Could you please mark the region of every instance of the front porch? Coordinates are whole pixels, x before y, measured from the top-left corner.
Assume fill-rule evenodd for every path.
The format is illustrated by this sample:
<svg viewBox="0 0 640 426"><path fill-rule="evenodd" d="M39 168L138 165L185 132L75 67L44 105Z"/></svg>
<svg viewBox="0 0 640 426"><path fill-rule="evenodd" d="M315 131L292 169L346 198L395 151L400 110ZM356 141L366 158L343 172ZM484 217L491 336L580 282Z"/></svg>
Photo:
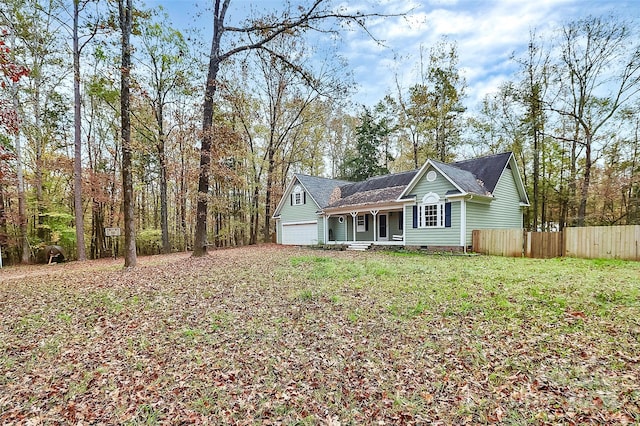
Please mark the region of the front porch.
<svg viewBox="0 0 640 426"><path fill-rule="evenodd" d="M382 209L372 209L332 213L325 212L322 218L326 244L345 245L356 243L385 246L404 246L405 225L404 210L395 205L394 208Z"/></svg>
<svg viewBox="0 0 640 426"><path fill-rule="evenodd" d="M376 247L401 247L405 246L404 241L375 241L377 242L369 241L355 241L357 242L349 241L329 241L324 245L327 247L340 247L348 249L351 245L358 245L367 246L367 248Z"/></svg>

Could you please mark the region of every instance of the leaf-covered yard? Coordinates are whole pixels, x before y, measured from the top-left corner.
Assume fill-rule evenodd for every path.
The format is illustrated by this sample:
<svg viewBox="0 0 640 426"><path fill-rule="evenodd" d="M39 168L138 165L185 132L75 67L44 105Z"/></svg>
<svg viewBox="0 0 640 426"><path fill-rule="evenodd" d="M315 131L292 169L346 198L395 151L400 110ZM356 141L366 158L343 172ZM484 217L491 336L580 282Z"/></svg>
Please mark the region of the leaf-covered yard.
<svg viewBox="0 0 640 426"><path fill-rule="evenodd" d="M135 270L123 271L118 263L93 262L0 270L0 422L4 424L367 424L470 424L487 423L520 424L640 423L640 263L567 259L542 260L379 253L331 252L270 246L215 251L202 260L181 256L150 258Z"/></svg>

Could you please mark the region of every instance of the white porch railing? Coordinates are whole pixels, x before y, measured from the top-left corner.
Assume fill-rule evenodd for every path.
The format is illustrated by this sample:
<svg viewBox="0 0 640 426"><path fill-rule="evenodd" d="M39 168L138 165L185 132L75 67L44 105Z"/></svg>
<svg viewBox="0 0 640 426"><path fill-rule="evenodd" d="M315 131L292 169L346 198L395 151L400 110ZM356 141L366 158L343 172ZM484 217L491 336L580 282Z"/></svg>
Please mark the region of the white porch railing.
<svg viewBox="0 0 640 426"><path fill-rule="evenodd" d="M386 241L373 241L359 240L354 243L371 244L381 246L404 246L404 240L398 241L394 240ZM330 245L346 245L353 244L354 241L328 241L327 244Z"/></svg>

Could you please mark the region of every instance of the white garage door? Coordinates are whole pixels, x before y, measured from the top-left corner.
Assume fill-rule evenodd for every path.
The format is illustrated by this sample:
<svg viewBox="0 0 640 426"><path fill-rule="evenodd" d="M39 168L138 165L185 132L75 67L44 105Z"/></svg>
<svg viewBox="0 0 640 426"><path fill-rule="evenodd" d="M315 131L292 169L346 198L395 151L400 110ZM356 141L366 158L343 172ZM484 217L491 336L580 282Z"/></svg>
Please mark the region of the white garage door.
<svg viewBox="0 0 640 426"><path fill-rule="evenodd" d="M310 245L317 244L318 240L317 227L317 223L296 224L282 224L282 245Z"/></svg>

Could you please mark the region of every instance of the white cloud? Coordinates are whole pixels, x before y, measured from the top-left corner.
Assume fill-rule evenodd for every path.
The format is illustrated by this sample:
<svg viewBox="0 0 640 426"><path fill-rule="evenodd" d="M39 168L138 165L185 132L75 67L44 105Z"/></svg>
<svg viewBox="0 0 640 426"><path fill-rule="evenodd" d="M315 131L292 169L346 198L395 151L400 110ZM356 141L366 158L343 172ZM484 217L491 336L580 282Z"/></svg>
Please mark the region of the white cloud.
<svg viewBox="0 0 640 426"><path fill-rule="evenodd" d="M409 15L371 22L371 29L375 36L386 41L387 48L383 48L370 40L363 39L362 34L352 33L345 38L347 56L352 64L358 67L355 73L368 100L374 103L381 99L389 88L380 86L385 82L393 86L394 74L398 74L406 85L417 65L421 46L427 50L443 35L458 44L459 66L468 82L468 102L476 102L513 75L516 67L510 57L526 49L532 29L538 34L544 34L566 21L620 7L620 3L613 0L539 0L535 1L511 0L478 1L470 0L433 0L426 2L409 4L396 0L389 0L382 3L385 11L415 7ZM623 4L637 16L640 12L640 1Z"/></svg>
<svg viewBox="0 0 640 426"><path fill-rule="evenodd" d="M443 35L458 44L459 67L468 81L468 104L482 98L489 91L495 90L503 80L512 78L516 67L510 58L513 53L522 52L528 44L530 31L534 29L540 35L565 22L589 15L601 15L611 12L627 18L640 18L640 1L636 0L377 0L338 0L336 7L342 7L348 12L395 14L410 11L406 16L369 19L369 28L374 36L386 43L382 46L374 41L355 25L340 32L339 55L347 59L362 90L356 100L360 103L373 104L382 99L386 92L395 88L395 75L407 88L414 80L422 46L426 53ZM211 4L204 0L151 0L153 4L165 4L174 19L181 19L185 26L194 26L193 12ZM277 0L233 0L235 16L244 16L252 3L262 9L277 10L283 3ZM204 42L210 43L210 15L205 14L196 21L205 33ZM314 41L320 46L336 42L330 34L315 34Z"/></svg>

